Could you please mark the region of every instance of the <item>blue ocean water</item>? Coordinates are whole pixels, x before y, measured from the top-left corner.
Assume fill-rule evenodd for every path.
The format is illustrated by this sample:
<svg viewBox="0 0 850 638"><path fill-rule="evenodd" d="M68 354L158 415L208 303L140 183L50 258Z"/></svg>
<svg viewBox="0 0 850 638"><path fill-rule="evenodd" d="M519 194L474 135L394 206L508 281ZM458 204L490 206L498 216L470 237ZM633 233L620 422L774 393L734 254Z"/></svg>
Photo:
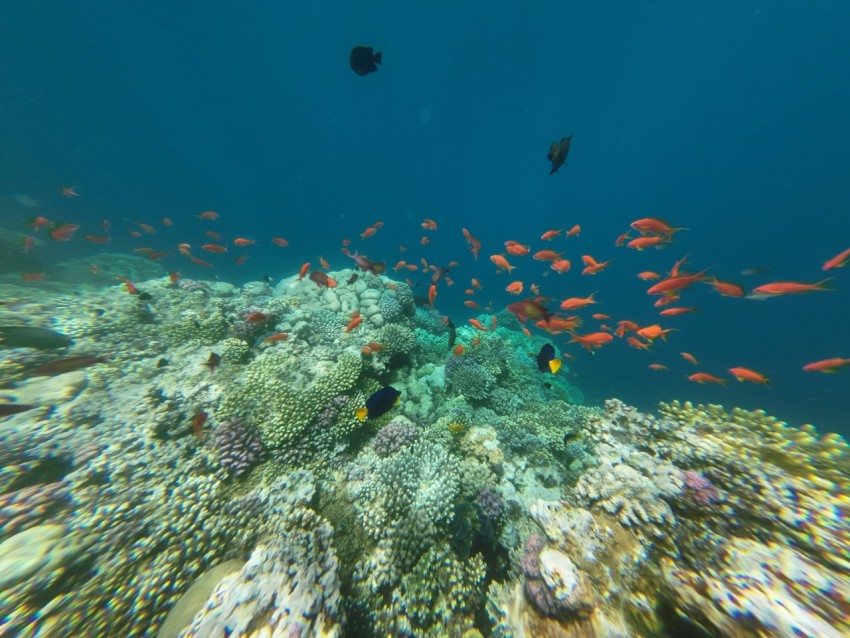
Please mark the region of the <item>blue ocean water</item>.
<svg viewBox="0 0 850 638"><path fill-rule="evenodd" d="M99 234L101 219L111 220L115 239L107 248L76 241L50 245L46 261L148 245L173 251L177 242L201 243L204 229L257 240L244 267L216 255L214 275L230 281L287 276L322 254L335 269L350 263L338 250L343 237L373 259L458 263L453 288L440 287L437 306L460 323L475 315L462 305L470 277L478 277L485 289L476 296L498 309L515 300L502 289L513 279L540 284L543 294L556 300L598 292L596 311L646 324L658 318L637 271L667 271L678 258L749 287L775 280L819 281L823 262L850 245L850 124L847 120L850 10L845 3L726 2L687 6L674 3L600 3L529 8L514 2L441 6L430 3L314 3L266 5L218 2L86 3L9 3L0 22L0 160L0 196L24 193L41 201L52 216L82 225L81 233ZM758 301L722 298L700 285L684 298L701 312L661 322L679 330L649 355L617 342L590 356L571 345L570 375L592 403L614 395L643 409L672 398L764 409L784 420L847 432L850 376L803 373L801 365L818 359L849 356L850 274L836 269L831 292ZM575 269L560 278L526 256L513 277L497 276L487 257L502 251L505 239L565 251ZM613 244L633 219L655 215L687 228L667 250L637 253ZM681 350L697 355L706 371L725 377L728 366L749 366L772 377L771 385L698 386L685 378L695 369L678 357ZM348 66L348 50L358 43L382 50L384 64L377 73L359 78ZM553 177L545 156L551 142L571 133L575 137L567 164ZM581 277L575 268L584 253L614 262L597 277ZM581 237L546 244L538 239L543 231L580 223ZM211 276L173 254L164 265L190 276ZM478 262L467 252L460 228L469 229L484 244ZM126 233L137 222L158 224L158 234L137 241ZM440 227L427 247L419 245L423 217L435 218ZM356 234L379 219L386 223L376 236L360 242ZM223 215L213 226L191 217L208 208ZM60 187L74 185L81 197L62 198ZM422 273L411 276L424 295L429 281ZM287 250L269 243L272 235L289 239ZM669 364L671 371L649 372L647 363ZM740 271L757 267L771 272L748 278ZM173 228L160 227L163 215L176 221Z"/></svg>

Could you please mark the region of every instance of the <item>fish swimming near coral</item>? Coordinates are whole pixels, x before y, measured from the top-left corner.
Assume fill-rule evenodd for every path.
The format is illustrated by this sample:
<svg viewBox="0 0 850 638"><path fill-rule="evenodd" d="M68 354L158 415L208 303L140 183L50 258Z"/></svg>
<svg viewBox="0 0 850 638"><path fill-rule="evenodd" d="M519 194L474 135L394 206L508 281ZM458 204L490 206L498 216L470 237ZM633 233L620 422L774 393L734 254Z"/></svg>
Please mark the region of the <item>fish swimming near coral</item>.
<svg viewBox="0 0 850 638"><path fill-rule="evenodd" d="M214 372L215 369L220 365L221 361L221 356L218 354L211 351L208 360L201 365L203 365L209 368L210 372Z"/></svg>
<svg viewBox="0 0 850 638"><path fill-rule="evenodd" d="M560 142L553 142L550 147L548 154L548 158L552 164L550 175L555 174L565 162L570 149L572 135L561 138Z"/></svg>
<svg viewBox="0 0 850 638"><path fill-rule="evenodd" d="M361 422L367 418L377 418L389 412L400 400L401 393L391 386L387 386L377 391L366 400L365 406L356 410L356 416Z"/></svg>
<svg viewBox="0 0 850 638"><path fill-rule="evenodd" d="M6 403L4 404L0 404L0 417L10 416L34 409L35 406L23 404Z"/></svg>
<svg viewBox="0 0 850 638"><path fill-rule="evenodd" d="M456 327L449 317L447 318L448 334L448 350L451 351L455 343L456 339Z"/></svg>
<svg viewBox="0 0 850 638"><path fill-rule="evenodd" d="M555 350L553 344L547 343L543 345L536 358L537 364L540 371L543 372L549 371L553 374L557 373L562 364L562 359L555 357Z"/></svg>
<svg viewBox="0 0 850 638"><path fill-rule="evenodd" d="M386 272L386 264L383 262L375 262L368 259L365 255L360 255L356 250L353 255L349 254L347 255L352 258L360 269L365 272L371 272L372 274L379 275Z"/></svg>
<svg viewBox="0 0 850 638"><path fill-rule="evenodd" d="M348 280L347 279L346 285L351 285L355 283L359 277L358 273L353 273Z"/></svg>
<svg viewBox="0 0 850 638"><path fill-rule="evenodd" d="M54 376L81 369L100 363L107 363L107 360L102 357L90 356L77 356L56 360L40 365L29 372L29 376Z"/></svg>
<svg viewBox="0 0 850 638"><path fill-rule="evenodd" d="M354 46L350 53L350 65L353 71L362 77L378 70L377 64L382 64L382 52L373 53L373 47L359 46Z"/></svg>
<svg viewBox="0 0 850 638"><path fill-rule="evenodd" d="M41 328L25 326L0 326L0 347L13 348L32 348L42 350L63 348L74 344L71 339L60 333Z"/></svg>

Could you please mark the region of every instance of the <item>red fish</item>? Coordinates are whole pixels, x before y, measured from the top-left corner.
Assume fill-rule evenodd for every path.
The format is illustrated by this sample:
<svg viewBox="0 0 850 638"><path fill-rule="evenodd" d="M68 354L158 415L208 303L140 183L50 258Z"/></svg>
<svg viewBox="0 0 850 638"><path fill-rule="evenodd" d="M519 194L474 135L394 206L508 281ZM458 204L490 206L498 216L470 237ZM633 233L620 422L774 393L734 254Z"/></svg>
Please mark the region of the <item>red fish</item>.
<svg viewBox="0 0 850 638"><path fill-rule="evenodd" d="M20 275L23 280L28 281L41 281L46 277L46 273L42 272L37 273L25 272Z"/></svg>
<svg viewBox="0 0 850 638"><path fill-rule="evenodd" d="M235 264L238 265L242 265L246 262L249 257L249 255L240 255L242 256L238 256L235 260Z"/></svg>
<svg viewBox="0 0 850 638"><path fill-rule="evenodd" d="M202 251L203 250L214 253L225 253L228 251L227 247L215 244L205 244L201 246Z"/></svg>
<svg viewBox="0 0 850 638"><path fill-rule="evenodd" d="M706 279L705 274L708 270L705 270L693 275L681 275L663 280L648 289L646 294L653 295L669 295L682 289L689 287L698 281L702 281Z"/></svg>
<svg viewBox="0 0 850 638"><path fill-rule="evenodd" d="M705 383L715 383L721 385L725 385L727 382L727 380L718 378L710 374L702 372L698 372L693 374L688 377L688 380L698 383L704 384Z"/></svg>
<svg viewBox="0 0 850 638"><path fill-rule="evenodd" d="M214 231L210 230L206 230L204 233L206 236L216 241L220 241L222 237L221 236L220 234Z"/></svg>
<svg viewBox="0 0 850 638"><path fill-rule="evenodd" d="M84 235L84 239L93 243L102 244L110 242L111 238L108 236L102 236Z"/></svg>
<svg viewBox="0 0 850 638"><path fill-rule="evenodd" d="M510 293L516 295L520 295L523 291L523 282L519 281L516 281L511 283L507 286L505 290Z"/></svg>
<svg viewBox="0 0 850 638"><path fill-rule="evenodd" d="M560 306L562 310L573 310L581 308L591 304L595 304L599 303L594 298L595 292L585 298L580 298L576 297L567 299L562 302Z"/></svg>
<svg viewBox="0 0 850 638"><path fill-rule="evenodd" d="M459 344L454 348L453 352L454 356L458 356L462 355L465 349L464 346Z"/></svg>
<svg viewBox="0 0 850 638"><path fill-rule="evenodd" d="M606 332L596 332L585 335L580 335L574 334L569 342L570 343L578 343L590 352L594 349L598 349L604 345L613 341L613 336Z"/></svg>
<svg viewBox="0 0 850 638"><path fill-rule="evenodd" d="M345 329L346 333L350 332L362 323L363 318L359 315L352 318Z"/></svg>
<svg viewBox="0 0 850 638"><path fill-rule="evenodd" d="M265 341L274 343L287 340L289 336L288 333L276 333L266 337Z"/></svg>
<svg viewBox="0 0 850 638"><path fill-rule="evenodd" d="M651 341L660 338L666 342L666 335L677 329L662 329L660 325L655 324L638 329L636 332L637 335L643 338Z"/></svg>
<svg viewBox="0 0 850 638"><path fill-rule="evenodd" d="M610 265L611 261L597 262L591 255L582 255L582 260L586 267L582 270L582 275L596 275Z"/></svg>
<svg viewBox="0 0 850 638"><path fill-rule="evenodd" d="M638 273L637 277L644 281L651 281L660 279L662 277L659 274L651 271L643 271L645 272Z"/></svg>
<svg viewBox="0 0 850 638"><path fill-rule="evenodd" d="M242 247L249 246L255 243L255 240L252 240L239 237L240 238L235 238L233 242L235 246Z"/></svg>
<svg viewBox="0 0 850 638"><path fill-rule="evenodd" d="M547 231L541 235L541 240L547 241L551 241L562 233L564 229L559 229L557 230L551 230Z"/></svg>
<svg viewBox="0 0 850 638"><path fill-rule="evenodd" d="M428 295L429 303L432 307L434 305L434 301L436 297L437 293L437 291L436 284L432 284L429 288Z"/></svg>
<svg viewBox="0 0 850 638"><path fill-rule="evenodd" d="M822 270L827 271L832 269L846 266L850 260L850 247L824 263Z"/></svg>
<svg viewBox="0 0 850 638"><path fill-rule="evenodd" d="M697 359L691 354L686 352L680 352L680 356L694 365L699 365L699 363Z"/></svg>
<svg viewBox="0 0 850 638"><path fill-rule="evenodd" d="M473 318L468 320L468 323L477 329L481 331L487 331L487 330L478 320Z"/></svg>
<svg viewBox="0 0 850 638"><path fill-rule="evenodd" d="M135 238L139 238L142 237L142 233L138 231L132 230L128 231L128 232L131 236Z"/></svg>
<svg viewBox="0 0 850 638"><path fill-rule="evenodd" d="M641 349L649 351L651 344L646 342L641 341L635 337L629 336L626 340L628 345L636 349Z"/></svg>
<svg viewBox="0 0 850 638"><path fill-rule="evenodd" d="M368 227L368 228L364 230L364 232L360 234L361 239L363 239L374 236L377 231L377 228L373 227Z"/></svg>
<svg viewBox="0 0 850 638"><path fill-rule="evenodd" d="M662 236L642 236L631 240L626 245L627 248L633 248L641 251L649 247L661 248L663 243L669 243L669 238Z"/></svg>
<svg viewBox="0 0 850 638"><path fill-rule="evenodd" d="M649 368L656 371L665 370L669 370L669 368L663 364L653 363L654 364L649 364Z"/></svg>
<svg viewBox="0 0 850 638"><path fill-rule="evenodd" d="M181 243L179 244L178 245L178 251L185 256L191 256L190 251L191 247L190 244L186 243Z"/></svg>
<svg viewBox="0 0 850 638"><path fill-rule="evenodd" d="M559 275L568 272L571 268L571 264L570 260L562 259L553 261L550 265L550 269L556 271Z"/></svg>
<svg viewBox="0 0 850 638"><path fill-rule="evenodd" d="M210 263L198 258L192 257L190 259L192 263L193 263L200 266L208 268L213 268L213 264Z"/></svg>
<svg viewBox="0 0 850 638"><path fill-rule="evenodd" d="M765 385L769 385L769 379L763 374L745 367L735 367L728 369L728 372L740 382L748 382L759 383Z"/></svg>
<svg viewBox="0 0 850 638"><path fill-rule="evenodd" d="M662 316L676 316L689 313L693 313L697 312L697 309L693 307L674 307L662 310L659 314Z"/></svg>
<svg viewBox="0 0 850 638"><path fill-rule="evenodd" d="M49 234L52 239L56 241L69 241L73 235L80 227L78 224L64 223L54 226L49 232Z"/></svg>
<svg viewBox="0 0 850 638"><path fill-rule="evenodd" d="M211 211L205 211L195 216L199 219L204 220L216 220L221 217L218 213Z"/></svg>
<svg viewBox="0 0 850 638"><path fill-rule="evenodd" d="M256 311L251 313L246 317L246 321L250 323L261 323L266 321L269 319L269 315L260 311Z"/></svg>
<svg viewBox="0 0 850 638"><path fill-rule="evenodd" d="M629 225L643 235L649 234L671 236L675 233L682 230L687 230L684 228L679 228L673 227L663 220L658 218L649 217L636 220Z"/></svg>
<svg viewBox="0 0 850 638"><path fill-rule="evenodd" d="M763 285L753 289L750 298L767 298L773 296L789 294L799 294L808 293L816 291L829 291L834 289L826 288L825 284L831 279L826 279L819 282L812 284L797 282L776 282Z"/></svg>
<svg viewBox="0 0 850 638"><path fill-rule="evenodd" d="M153 251L147 254L147 259L154 261L158 261L164 258L171 253L167 251Z"/></svg>
<svg viewBox="0 0 850 638"><path fill-rule="evenodd" d="M615 247L620 247L624 245L627 241L631 239L629 231L618 236L615 242Z"/></svg>
<svg viewBox="0 0 850 638"><path fill-rule="evenodd" d="M272 240L273 243L281 247L288 247L289 245L288 241L284 238L280 237L273 237Z"/></svg>
<svg viewBox="0 0 850 638"><path fill-rule="evenodd" d="M299 272L298 281L301 281L306 275L310 269L310 263L308 262L302 265Z"/></svg>
<svg viewBox="0 0 850 638"><path fill-rule="evenodd" d="M549 250L541 250L534 253L533 258L534 260L543 261L556 261L561 259L563 253L559 253L555 251Z"/></svg>
<svg viewBox="0 0 850 638"><path fill-rule="evenodd" d="M76 191L74 186L68 186L63 188L62 186L61 191L64 197L79 197L80 195Z"/></svg>
<svg viewBox="0 0 850 638"><path fill-rule="evenodd" d="M194 417L192 422L192 426L194 434L197 438L201 438L202 434L203 427L208 417L207 413L203 411L199 411Z"/></svg>
<svg viewBox="0 0 850 638"><path fill-rule="evenodd" d="M572 227L569 231L566 232L565 237L567 237L578 236L582 230L580 225L576 224L576 225Z"/></svg>
<svg viewBox="0 0 850 638"><path fill-rule="evenodd" d="M118 279L124 283L126 287L129 294L134 295L140 294L134 284L127 279L118 277Z"/></svg>
<svg viewBox="0 0 850 638"><path fill-rule="evenodd" d="M320 256L319 261L320 261L320 265L326 270L330 270L330 264L324 258Z"/></svg>
<svg viewBox="0 0 850 638"><path fill-rule="evenodd" d="M850 358L843 358L837 357L809 363L802 367L804 371L816 371L824 373L832 374L836 373L839 369L850 365Z"/></svg>
<svg viewBox="0 0 850 638"><path fill-rule="evenodd" d="M163 226L168 227L170 227L174 226L174 222L169 218L167 217L163 217L162 222Z"/></svg>
<svg viewBox="0 0 850 638"><path fill-rule="evenodd" d="M156 229L152 226L148 224L144 223L136 222L136 225L140 227L145 233L152 234L156 233Z"/></svg>
<svg viewBox="0 0 850 638"><path fill-rule="evenodd" d="M480 305L474 301L470 300L465 300L464 303L465 306L473 309L477 309L480 308Z"/></svg>
<svg viewBox="0 0 850 638"><path fill-rule="evenodd" d="M30 227L35 231L53 225L52 221L44 217L40 216L35 216L29 223Z"/></svg>
<svg viewBox="0 0 850 638"><path fill-rule="evenodd" d="M499 269L508 271L510 274L516 267L509 264L509 262L501 255L496 254L490 257L491 262Z"/></svg>
<svg viewBox="0 0 850 638"><path fill-rule="evenodd" d="M178 282L180 278L180 273L178 272L169 272L169 278L171 283L174 284L178 283Z"/></svg>
<svg viewBox="0 0 850 638"><path fill-rule="evenodd" d="M713 287L716 292L723 296L740 298L745 296L744 288L738 284L730 282L719 281L715 276L712 280L703 282Z"/></svg>
<svg viewBox="0 0 850 638"><path fill-rule="evenodd" d="M428 230L438 230L438 225L433 219L425 218L421 224L421 228Z"/></svg>
<svg viewBox="0 0 850 638"><path fill-rule="evenodd" d="M506 251L512 255L521 257L527 255L530 251L530 246L526 245L519 244L518 242L510 241L505 242Z"/></svg>

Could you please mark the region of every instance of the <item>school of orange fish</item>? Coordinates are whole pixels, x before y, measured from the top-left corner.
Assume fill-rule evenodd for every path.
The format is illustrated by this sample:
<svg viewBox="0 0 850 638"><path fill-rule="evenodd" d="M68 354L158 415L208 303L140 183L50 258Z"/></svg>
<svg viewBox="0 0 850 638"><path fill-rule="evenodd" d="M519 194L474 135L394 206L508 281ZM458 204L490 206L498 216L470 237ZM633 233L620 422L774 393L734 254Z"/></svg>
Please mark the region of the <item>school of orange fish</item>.
<svg viewBox="0 0 850 638"><path fill-rule="evenodd" d="M530 297L507 305L507 309L519 319L527 336L531 337L528 320L537 328L553 335L569 334L568 344L578 344L590 353L620 338L633 348L649 351L656 340L666 341L667 335L677 329L663 327L658 323L642 326L627 319L618 320L614 327L603 322L614 320L606 313L593 313L590 318L598 323L597 330L581 333L585 318L577 314L569 314L599 303L594 293L586 297L572 297L561 300L557 311L549 307L558 300L543 295L538 284L529 282ZM834 290L827 286L829 279L817 282L779 281L756 286L748 293L740 284L720 280L705 269L695 273L685 272L686 257L674 262L667 274L650 271L637 272L637 279L652 283L646 293L655 298L660 318L695 313L696 308L679 304L685 291L697 283L707 284L721 296L756 299ZM630 230L616 237L614 246L640 251L672 245L676 233L685 229L672 226L662 219L647 217L632 221ZM560 276L571 271L572 263L560 250L540 249L533 253L531 246L509 239L504 242L504 249L488 257L499 273L511 274L516 267L509 261L526 258L549 263L549 269ZM440 282L451 287L455 281L447 274L459 265L454 261L442 268L430 263L422 256L416 264L400 259L392 270L431 273L428 301L434 307ZM66 222L56 223L39 215L28 223L34 234L25 237L22 249L27 253L34 248L34 235L43 229L52 241L70 241L81 226ZM229 245L243 250L257 241L239 236L226 243L219 233L207 228L203 235L214 243L201 243L199 249L213 255L227 254ZM386 271L385 263L371 261L364 255L349 250L351 239L343 239L341 250L362 270L380 274ZM831 373L850 365L850 359L837 356L803 365L803 370ZM769 381L767 374L742 366L728 368L729 376L740 381L767 385ZM300 268L298 280L307 276L320 287L337 287L336 281L307 262ZM597 276L611 266L612 260L599 261L589 254L581 255L581 276ZM581 234L581 225L569 228L546 230L539 239L544 242L571 241ZM176 251L194 265L212 269L214 264L195 256L191 243L178 243ZM824 262L821 270L829 271L846 266L850 261L849 248ZM464 305L472 310L481 306L475 299L482 287L478 278L472 277ZM692 382L725 384L729 379L698 370L687 377ZM135 240L156 233L156 228L149 223L136 222L128 232ZM87 241L97 245L111 242L109 221L101 224L102 234L82 236ZM461 232L476 262L483 244L464 227ZM155 262L168 257L173 251L141 247L133 249ZM422 247L430 243L429 234L439 229L437 222L427 217L420 223L424 233L419 242ZM504 287L507 293L518 296L527 290L525 282L516 280ZM380 220L360 233L361 241L375 236L384 224ZM472 317L468 323L482 332L496 329L495 314L489 329ZM213 222L221 216L216 212L206 211L195 215L199 220ZM360 325L362 318L355 312L344 330L349 333ZM371 342L363 347L364 356L379 351L382 345ZM290 243L282 236L273 236L270 242L283 249ZM20 273L23 279L33 281L44 279L44 273ZM695 366L700 366L696 356L682 351L680 356ZM67 197L79 197L74 187L62 187L62 194ZM235 256L235 265L243 265L249 257L249 252ZM121 278L130 294L139 294L131 281ZM332 269L326 258L319 256L318 260L324 272ZM664 364L650 363L649 368L657 371L668 370ZM175 226L171 219L162 217L162 227ZM172 283L179 280L179 272L170 272ZM464 345L454 349L454 355L463 354ZM275 342L284 339L287 335L273 335ZM484 309L491 313L494 307L490 301ZM406 246L398 246L401 253L407 252Z"/></svg>

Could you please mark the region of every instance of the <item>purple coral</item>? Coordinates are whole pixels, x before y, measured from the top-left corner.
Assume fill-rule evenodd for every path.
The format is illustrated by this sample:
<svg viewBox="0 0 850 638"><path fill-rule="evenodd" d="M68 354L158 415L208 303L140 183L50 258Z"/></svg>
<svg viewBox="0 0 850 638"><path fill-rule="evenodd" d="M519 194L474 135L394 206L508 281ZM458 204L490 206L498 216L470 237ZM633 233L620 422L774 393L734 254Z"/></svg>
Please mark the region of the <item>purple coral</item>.
<svg viewBox="0 0 850 638"><path fill-rule="evenodd" d="M505 502L500 493L496 490L488 487L481 490L478 495L476 501L481 510L491 521L496 522L501 518L505 511Z"/></svg>
<svg viewBox="0 0 850 638"><path fill-rule="evenodd" d="M250 469L264 457L265 449L263 444L257 433L240 421L230 420L219 424L215 430L215 443L220 453L220 465L230 476L239 477Z"/></svg>
<svg viewBox="0 0 850 638"><path fill-rule="evenodd" d="M399 449L416 441L420 435L417 426L406 418L397 418L379 430L372 443L372 446L378 455L382 457L387 457L393 454Z"/></svg>
<svg viewBox="0 0 850 638"><path fill-rule="evenodd" d="M538 533L532 533L527 539L521 560L521 564L525 578L525 590L526 594L540 612L549 617L558 617L560 609L558 601L543 580L539 555L541 550L547 545L544 540Z"/></svg>
<svg viewBox="0 0 850 638"><path fill-rule="evenodd" d="M334 425L350 400L346 395L338 395L330 400L326 405L322 412L318 415L317 420L318 425L324 429L329 428Z"/></svg>
<svg viewBox="0 0 850 638"><path fill-rule="evenodd" d="M721 500L720 492L714 484L705 476L702 473L691 470L686 470L681 473L681 478L686 488L691 499L701 506L708 506Z"/></svg>
<svg viewBox="0 0 850 638"><path fill-rule="evenodd" d="M188 292L200 291L207 292L207 287L204 283L197 280L191 279L179 279L176 284L177 287L182 290Z"/></svg>

